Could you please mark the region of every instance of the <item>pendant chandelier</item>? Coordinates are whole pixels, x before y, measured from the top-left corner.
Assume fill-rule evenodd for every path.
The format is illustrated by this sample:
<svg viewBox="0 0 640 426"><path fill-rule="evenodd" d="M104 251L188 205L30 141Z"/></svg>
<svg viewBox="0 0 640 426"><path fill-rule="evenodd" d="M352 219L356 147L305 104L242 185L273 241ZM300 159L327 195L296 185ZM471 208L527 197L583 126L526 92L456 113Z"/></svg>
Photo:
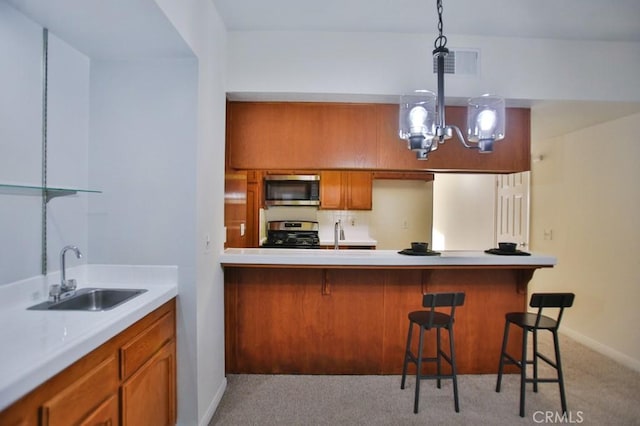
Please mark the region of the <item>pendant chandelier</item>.
<svg viewBox="0 0 640 426"><path fill-rule="evenodd" d="M437 0L437 6L439 35L434 42L433 56L436 62L437 70L437 82L438 90L437 94L427 90L417 90L400 98L399 133L400 138L407 141L408 148L415 152L418 159L427 160L430 152L436 150L439 144L452 137L454 130L463 147L471 149L478 149L480 153L491 153L493 149L493 143L504 138L505 134L505 103L503 98L487 94L469 99L467 113L467 132L468 142L466 142L461 130L457 126L446 124L445 117L444 71L445 65L445 58L450 51L446 48L447 38L443 34L442 12L443 12L442 0Z"/></svg>

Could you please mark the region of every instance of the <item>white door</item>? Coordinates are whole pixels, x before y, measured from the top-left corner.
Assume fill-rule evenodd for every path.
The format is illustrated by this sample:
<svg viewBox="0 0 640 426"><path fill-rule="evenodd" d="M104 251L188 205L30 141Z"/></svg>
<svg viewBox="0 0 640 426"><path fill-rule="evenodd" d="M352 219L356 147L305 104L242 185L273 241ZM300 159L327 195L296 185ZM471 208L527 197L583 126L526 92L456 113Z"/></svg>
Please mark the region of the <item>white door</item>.
<svg viewBox="0 0 640 426"><path fill-rule="evenodd" d="M530 172L522 172L506 175L500 175L496 176L496 184L497 188L496 195L496 247L498 242L514 242L518 244L520 250L528 250L529 234L529 210Z"/></svg>

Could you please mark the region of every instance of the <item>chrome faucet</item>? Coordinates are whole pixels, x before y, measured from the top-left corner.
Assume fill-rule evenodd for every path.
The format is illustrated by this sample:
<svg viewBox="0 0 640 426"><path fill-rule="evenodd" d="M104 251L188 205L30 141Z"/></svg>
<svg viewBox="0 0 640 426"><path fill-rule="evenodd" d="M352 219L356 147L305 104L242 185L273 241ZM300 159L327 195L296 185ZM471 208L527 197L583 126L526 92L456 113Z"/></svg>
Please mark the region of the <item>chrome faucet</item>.
<svg viewBox="0 0 640 426"><path fill-rule="evenodd" d="M78 259L82 258L82 254L76 246L68 245L63 248L60 253L61 273L61 277L60 292L65 293L76 289L76 281L73 279L67 280L66 275L65 256L66 252L70 250L74 251Z"/></svg>
<svg viewBox="0 0 640 426"><path fill-rule="evenodd" d="M339 240L343 240L345 239L344 230L342 226L341 220L340 219L334 223L334 249L339 249Z"/></svg>

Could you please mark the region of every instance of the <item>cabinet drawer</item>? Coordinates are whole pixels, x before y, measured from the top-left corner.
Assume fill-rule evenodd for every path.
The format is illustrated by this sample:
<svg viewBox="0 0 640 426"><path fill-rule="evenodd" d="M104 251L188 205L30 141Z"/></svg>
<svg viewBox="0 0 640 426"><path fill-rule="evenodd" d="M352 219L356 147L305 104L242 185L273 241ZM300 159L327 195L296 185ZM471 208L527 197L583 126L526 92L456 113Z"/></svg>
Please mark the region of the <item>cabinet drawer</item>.
<svg viewBox="0 0 640 426"><path fill-rule="evenodd" d="M63 426L75 424L88 416L111 395L116 392L119 384L118 377L118 364L115 356L110 356L89 372L42 405L42 425L51 426L59 425Z"/></svg>
<svg viewBox="0 0 640 426"><path fill-rule="evenodd" d="M158 350L175 335L175 319L173 311L164 315L153 324L134 338L129 342L120 348L121 364L121 379L125 380L141 366Z"/></svg>

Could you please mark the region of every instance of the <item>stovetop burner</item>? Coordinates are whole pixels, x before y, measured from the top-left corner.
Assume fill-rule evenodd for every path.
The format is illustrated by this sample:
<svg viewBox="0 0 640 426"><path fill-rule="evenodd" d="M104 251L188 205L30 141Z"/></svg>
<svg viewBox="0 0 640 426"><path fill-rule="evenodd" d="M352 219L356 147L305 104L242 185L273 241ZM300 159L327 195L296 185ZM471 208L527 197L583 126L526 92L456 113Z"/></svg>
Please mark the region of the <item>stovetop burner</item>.
<svg viewBox="0 0 640 426"><path fill-rule="evenodd" d="M272 221L268 222L267 241L261 246L267 248L320 248L320 243L318 233L318 223L310 221Z"/></svg>

